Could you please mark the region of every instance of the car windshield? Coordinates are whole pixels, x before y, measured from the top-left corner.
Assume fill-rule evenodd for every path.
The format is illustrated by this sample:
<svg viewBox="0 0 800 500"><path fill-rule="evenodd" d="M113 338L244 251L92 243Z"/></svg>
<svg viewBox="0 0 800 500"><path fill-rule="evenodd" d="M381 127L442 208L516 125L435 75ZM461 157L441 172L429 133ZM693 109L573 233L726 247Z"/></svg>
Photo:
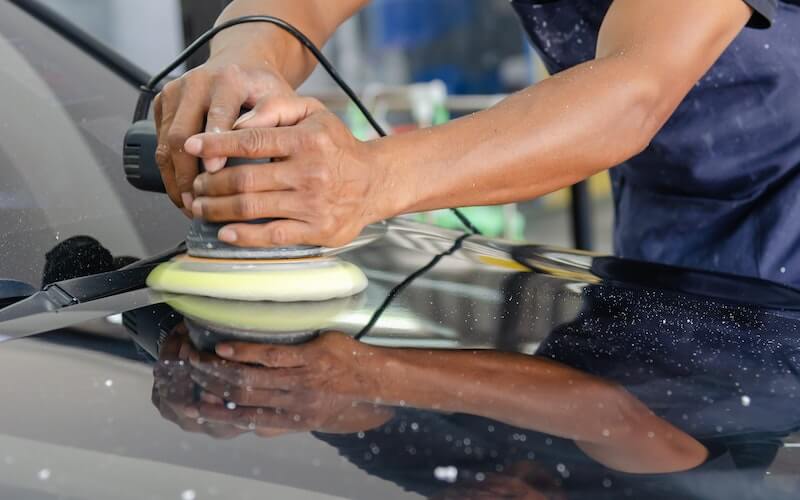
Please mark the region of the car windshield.
<svg viewBox="0 0 800 500"><path fill-rule="evenodd" d="M38 287L51 279L45 276L46 254L59 243L76 236L91 235L115 256L145 257L179 242L169 231L170 225L180 222L179 217L164 198L137 193L125 183L120 156L123 136L129 124L137 98L137 90L87 54L41 23L35 21L12 5L3 5L0 20L0 171L0 223L3 236L0 240L0 279L16 279ZM87 274L92 270L82 270L71 274Z"/></svg>
<svg viewBox="0 0 800 500"><path fill-rule="evenodd" d="M365 286L326 300L269 301L216 297L226 283L275 262L236 264L202 295L147 287L145 281L157 265L197 265L177 244L185 238L188 222L164 195L137 191L124 180L121 146L138 96L136 85L102 59L11 2L0 3L0 309L0 499L257 499L555 499L796 498L800 487L800 291L768 281L642 262L541 245L515 243L400 218L369 226L364 237L326 260L364 274ZM306 289L324 289L319 275L310 275Z"/></svg>

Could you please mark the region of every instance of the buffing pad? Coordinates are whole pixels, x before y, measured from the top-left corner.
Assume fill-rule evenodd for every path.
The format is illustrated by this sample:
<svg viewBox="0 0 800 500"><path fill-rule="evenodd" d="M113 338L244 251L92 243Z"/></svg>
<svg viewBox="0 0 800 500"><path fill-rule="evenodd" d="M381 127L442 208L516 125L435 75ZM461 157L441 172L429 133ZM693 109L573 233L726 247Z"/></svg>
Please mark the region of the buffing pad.
<svg viewBox="0 0 800 500"><path fill-rule="evenodd" d="M147 278L147 286L159 291L245 301L299 302L304 301L322 301L356 295L367 287L367 278L357 266L336 258L319 258L284 260L224 260L195 258L183 255L156 267Z"/></svg>
<svg viewBox="0 0 800 500"><path fill-rule="evenodd" d="M333 326L342 315L360 306L363 302L363 295L327 301L287 303L236 301L189 295L174 295L170 294L165 297L165 303L173 308L185 317L191 338L196 347L201 350L212 351L217 343L225 341L237 341L280 344L294 344L304 342L316 337L319 331Z"/></svg>

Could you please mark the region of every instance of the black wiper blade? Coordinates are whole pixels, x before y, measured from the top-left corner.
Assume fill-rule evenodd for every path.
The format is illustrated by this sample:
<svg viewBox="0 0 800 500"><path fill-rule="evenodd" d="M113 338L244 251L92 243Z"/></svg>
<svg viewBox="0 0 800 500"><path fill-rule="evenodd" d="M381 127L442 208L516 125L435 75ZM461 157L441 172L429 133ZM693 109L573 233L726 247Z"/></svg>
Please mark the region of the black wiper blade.
<svg viewBox="0 0 800 500"><path fill-rule="evenodd" d="M175 249L151 258L139 261L119 270L83 277L66 280L48 285L43 290L0 310L0 340L19 337L74 325L76 320L86 320L104 316L109 312L100 307L89 313L72 317L62 314L58 318L58 314L81 305L90 305L108 298L146 288L146 278L157 265L185 251L185 247L181 245Z"/></svg>

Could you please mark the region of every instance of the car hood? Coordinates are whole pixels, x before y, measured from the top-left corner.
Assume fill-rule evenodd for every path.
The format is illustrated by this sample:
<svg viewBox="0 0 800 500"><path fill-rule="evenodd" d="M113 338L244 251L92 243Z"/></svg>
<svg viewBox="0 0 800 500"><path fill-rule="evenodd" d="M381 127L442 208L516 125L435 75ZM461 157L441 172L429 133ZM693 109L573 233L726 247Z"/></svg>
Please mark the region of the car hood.
<svg viewBox="0 0 800 500"><path fill-rule="evenodd" d="M800 385L794 372L800 299L796 290L761 281L623 260L580 252L487 239L396 219L379 228L382 237L339 256L363 269L370 282L365 294L329 315L321 327L359 336L369 345L443 352L474 349L546 358L619 385L660 416L706 444L759 435L786 441L798 424L790 403ZM7 468L1 468L0 489L11 492L67 492L79 498L108 498L110 484L138 498L173 492L168 498L247 498L272 494L285 498L415 498L448 484L450 461L457 461L442 439L461 431L461 460L466 441L486 440L485 429L503 429L505 439L556 440L534 428L519 429L476 416L443 417L429 410L399 407L396 418L379 431L348 436L297 433L265 440L249 434L226 442L182 431L163 419L150 401L154 386L152 369L144 359L158 356L166 334L183 318L164 303L167 298L142 286L147 266L123 279L102 279L117 285L120 292L99 294L86 301L65 300L62 307L0 323L0 332L15 341L2 343L0 384L6 408L0 418ZM397 448L396 456L424 446L434 459L380 463L373 451ZM282 325L305 313L287 305L251 313L265 315L264 323ZM113 336L87 336L81 329L91 322L93 330L116 330L123 321L140 354ZM698 494L717 473L703 469L698 476L675 478L685 493ZM724 493L732 485L742 489L741 475L721 473L731 481L711 492ZM409 481L404 472L414 463L426 473ZM74 283L57 288L73 297L84 289ZM400 432L428 421L426 434ZM600 479L592 493L604 492ZM496 463L484 456L478 463Z"/></svg>

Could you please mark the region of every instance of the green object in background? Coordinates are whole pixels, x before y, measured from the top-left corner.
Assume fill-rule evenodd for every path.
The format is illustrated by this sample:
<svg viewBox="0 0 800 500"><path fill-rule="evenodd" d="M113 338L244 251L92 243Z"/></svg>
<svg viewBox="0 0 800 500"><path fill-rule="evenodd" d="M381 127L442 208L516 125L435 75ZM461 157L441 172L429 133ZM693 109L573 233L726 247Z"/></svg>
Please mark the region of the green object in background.
<svg viewBox="0 0 800 500"><path fill-rule="evenodd" d="M346 110L345 116L345 120L355 138L361 141L365 141L373 137L375 132L370 124L364 115L355 104L349 103Z"/></svg>
<svg viewBox="0 0 800 500"><path fill-rule="evenodd" d="M516 211L509 222L511 226L507 233L505 225L505 208L501 206L478 206L474 207L467 207L459 209L481 232L484 236L493 237L503 237L508 233L511 239L520 240L524 239L525 220L522 214ZM414 219L421 222L429 222L441 227L450 229L463 230L464 226L450 210L437 210L432 212L415 214Z"/></svg>
<svg viewBox="0 0 800 500"><path fill-rule="evenodd" d="M435 106L433 118L433 125L441 125L446 123L450 121L450 114L446 106L442 104Z"/></svg>

